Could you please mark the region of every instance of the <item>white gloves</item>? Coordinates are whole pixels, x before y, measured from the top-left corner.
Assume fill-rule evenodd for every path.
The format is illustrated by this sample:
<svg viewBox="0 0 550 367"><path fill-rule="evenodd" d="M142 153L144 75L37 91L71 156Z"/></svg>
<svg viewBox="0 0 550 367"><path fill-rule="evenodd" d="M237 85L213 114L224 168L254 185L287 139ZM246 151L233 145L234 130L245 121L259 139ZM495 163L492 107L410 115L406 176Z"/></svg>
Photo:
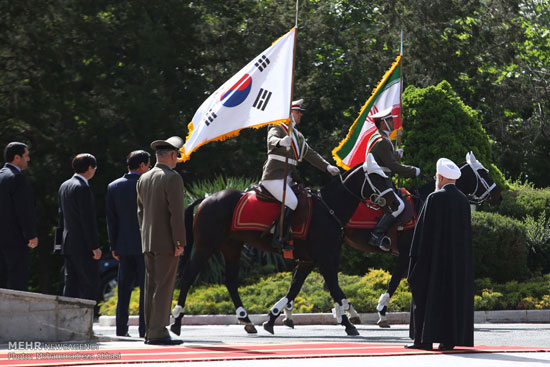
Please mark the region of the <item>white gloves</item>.
<svg viewBox="0 0 550 367"><path fill-rule="evenodd" d="M416 176L419 176L420 172L420 168L416 167L415 168L416 172Z"/></svg>
<svg viewBox="0 0 550 367"><path fill-rule="evenodd" d="M329 173L334 176L338 175L340 172L338 168L338 167L332 165L328 165L326 169L328 173Z"/></svg>
<svg viewBox="0 0 550 367"><path fill-rule="evenodd" d="M404 152L402 148L398 148L397 150L396 148L396 152L401 160L403 157L403 152Z"/></svg>
<svg viewBox="0 0 550 367"><path fill-rule="evenodd" d="M290 147L292 142L292 138L291 137L287 135L279 141L278 145L282 147Z"/></svg>

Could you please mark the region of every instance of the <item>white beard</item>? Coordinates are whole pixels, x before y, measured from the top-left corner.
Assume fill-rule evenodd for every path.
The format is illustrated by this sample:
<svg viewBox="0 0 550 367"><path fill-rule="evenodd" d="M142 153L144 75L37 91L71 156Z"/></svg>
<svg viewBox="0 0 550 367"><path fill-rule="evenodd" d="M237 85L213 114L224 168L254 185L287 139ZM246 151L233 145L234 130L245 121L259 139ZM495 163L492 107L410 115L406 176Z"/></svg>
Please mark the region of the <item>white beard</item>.
<svg viewBox="0 0 550 367"><path fill-rule="evenodd" d="M439 190L440 188L439 176L436 177L435 186L435 191Z"/></svg>

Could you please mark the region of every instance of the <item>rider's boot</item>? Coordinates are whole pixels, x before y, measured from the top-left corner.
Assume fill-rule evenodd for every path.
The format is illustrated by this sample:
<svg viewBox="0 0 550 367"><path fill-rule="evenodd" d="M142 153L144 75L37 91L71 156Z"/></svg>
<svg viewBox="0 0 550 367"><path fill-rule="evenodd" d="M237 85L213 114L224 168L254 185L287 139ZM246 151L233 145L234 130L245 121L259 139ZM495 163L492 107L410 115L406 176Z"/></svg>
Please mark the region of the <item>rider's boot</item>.
<svg viewBox="0 0 550 367"><path fill-rule="evenodd" d="M391 239L386 234L395 222L397 219L390 214L384 214L372 232L370 237L368 243L373 246L378 247L382 250L387 252L391 250Z"/></svg>
<svg viewBox="0 0 550 367"><path fill-rule="evenodd" d="M291 239L290 227L292 216L295 211L285 206L284 208L283 229L283 234L280 238L280 217L277 219L274 230L272 246L279 249L283 251L288 251L294 249L290 243Z"/></svg>

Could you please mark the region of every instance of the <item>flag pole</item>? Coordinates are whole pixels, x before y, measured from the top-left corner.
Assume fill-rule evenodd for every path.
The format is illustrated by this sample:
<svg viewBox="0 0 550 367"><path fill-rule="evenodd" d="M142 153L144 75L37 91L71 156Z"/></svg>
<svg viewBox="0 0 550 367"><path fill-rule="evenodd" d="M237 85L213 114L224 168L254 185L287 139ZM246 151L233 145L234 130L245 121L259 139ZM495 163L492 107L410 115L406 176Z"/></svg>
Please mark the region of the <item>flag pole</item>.
<svg viewBox="0 0 550 367"><path fill-rule="evenodd" d="M291 85L290 102L289 119L289 123L288 136L292 137L293 126L294 120L292 116L292 105L294 86L294 76L296 48L297 31L298 31L298 0L296 0L295 32L295 36L293 48L292 81ZM284 213L286 194L287 181L288 171L288 153L285 158L285 165L283 183L283 188L282 199L279 222L279 238L281 239L283 235ZM290 146L289 149L293 149Z"/></svg>
<svg viewBox="0 0 550 367"><path fill-rule="evenodd" d="M401 128L397 130L397 134L396 143L397 148L400 148L402 143L401 138L402 140L403 118L403 105L402 101L403 87L403 30L401 30L400 57L399 63L400 69L400 93L399 97L400 101L400 114ZM401 187L401 178L398 178L398 186ZM401 159L399 156L398 160L401 164Z"/></svg>

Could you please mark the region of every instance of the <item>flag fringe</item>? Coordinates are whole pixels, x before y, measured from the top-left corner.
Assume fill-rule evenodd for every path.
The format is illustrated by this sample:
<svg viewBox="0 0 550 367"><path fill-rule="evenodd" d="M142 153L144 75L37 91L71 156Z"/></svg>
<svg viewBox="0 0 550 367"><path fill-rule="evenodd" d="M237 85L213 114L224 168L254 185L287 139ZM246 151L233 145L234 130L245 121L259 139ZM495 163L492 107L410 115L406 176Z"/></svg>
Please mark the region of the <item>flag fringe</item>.
<svg viewBox="0 0 550 367"><path fill-rule="evenodd" d="M360 118L369 104L371 103L373 99L378 93L381 88L387 80L395 70L400 63L401 55L399 55L394 62L388 71L384 75L375 88L369 98L362 107L360 111L358 116L350 128L346 137L341 141L337 147L332 150L332 155L337 165L347 170L351 168L343 162L343 161L337 154L340 149L347 143L355 129L355 128L358 123Z"/></svg>
<svg viewBox="0 0 550 367"><path fill-rule="evenodd" d="M182 152L182 157L178 159L178 162L184 162L189 160L191 153L197 150L204 145L214 141L222 141L238 136L242 130L250 128L259 129L267 125L272 125L284 123L289 123L289 119L281 119L250 126L247 126L240 129L229 132L225 134L204 142L198 145L186 154L185 149L185 145L180 148L181 154ZM189 132L186 138L186 143L193 133L194 127L192 120L188 125Z"/></svg>

